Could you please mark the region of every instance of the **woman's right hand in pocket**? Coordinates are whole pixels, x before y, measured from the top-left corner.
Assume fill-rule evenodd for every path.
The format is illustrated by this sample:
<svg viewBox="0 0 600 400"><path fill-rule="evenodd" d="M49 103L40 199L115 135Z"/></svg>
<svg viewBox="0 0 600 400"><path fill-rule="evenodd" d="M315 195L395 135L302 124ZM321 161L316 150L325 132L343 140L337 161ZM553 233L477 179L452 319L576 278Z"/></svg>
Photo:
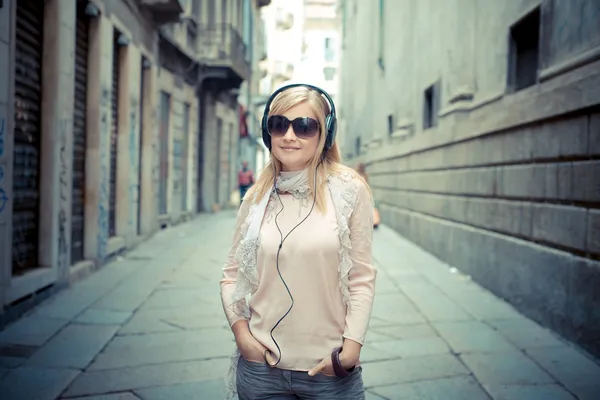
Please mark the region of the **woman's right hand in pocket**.
<svg viewBox="0 0 600 400"><path fill-rule="evenodd" d="M252 362L265 363L265 353L267 352L267 348L264 346L249 333L236 340L238 348L242 357L246 360Z"/></svg>

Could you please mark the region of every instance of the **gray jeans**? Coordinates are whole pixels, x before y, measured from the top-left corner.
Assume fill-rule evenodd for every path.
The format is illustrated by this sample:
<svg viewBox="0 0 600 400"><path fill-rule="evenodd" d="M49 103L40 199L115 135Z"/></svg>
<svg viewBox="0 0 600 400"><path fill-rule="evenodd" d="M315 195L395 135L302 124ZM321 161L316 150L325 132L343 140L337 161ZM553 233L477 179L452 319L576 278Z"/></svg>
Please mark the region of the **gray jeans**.
<svg viewBox="0 0 600 400"><path fill-rule="evenodd" d="M303 371L290 371L271 367L264 363L249 362L240 356L237 371L237 389L239 400L290 400L294 399L311 400L365 400L364 390L361 367L355 368L348 377L342 378L319 374L312 377Z"/></svg>

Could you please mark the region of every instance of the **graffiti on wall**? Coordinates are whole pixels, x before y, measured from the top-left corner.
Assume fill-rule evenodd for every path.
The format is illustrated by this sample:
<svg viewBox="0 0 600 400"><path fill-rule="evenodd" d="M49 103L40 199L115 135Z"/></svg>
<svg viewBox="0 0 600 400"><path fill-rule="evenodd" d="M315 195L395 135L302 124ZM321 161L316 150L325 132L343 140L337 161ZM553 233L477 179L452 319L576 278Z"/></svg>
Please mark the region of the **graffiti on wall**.
<svg viewBox="0 0 600 400"><path fill-rule="evenodd" d="M109 227L108 224L109 186L109 158L108 139L110 136L110 128L109 119L111 103L111 90L109 85L105 85L102 90L100 110L100 132L99 136L100 180L98 210L98 227L97 242L98 258L101 260L105 258L107 254L107 248Z"/></svg>
<svg viewBox="0 0 600 400"><path fill-rule="evenodd" d="M139 201L138 188L139 187L138 178L139 167L138 160L138 152L137 121L138 99L133 97L130 99L130 113L129 150L129 158L130 162L129 169L129 205L128 223L129 227L133 227L136 222L137 210Z"/></svg>
<svg viewBox="0 0 600 400"><path fill-rule="evenodd" d="M7 205L9 199L8 194L4 187L5 166L1 165L0 166L0 214L2 214Z"/></svg>
<svg viewBox="0 0 600 400"><path fill-rule="evenodd" d="M2 157L4 153L5 141L5 118L0 118L0 157Z"/></svg>
<svg viewBox="0 0 600 400"><path fill-rule="evenodd" d="M67 225L68 221L67 214L67 207L69 203L70 182L69 177L69 168L70 152L68 144L69 127L72 126L72 120L68 119L60 119L57 132L59 137L59 204L58 227L59 231L58 242L58 266L61 268L66 267L68 262L68 252Z"/></svg>
<svg viewBox="0 0 600 400"><path fill-rule="evenodd" d="M159 122L158 116L159 114L157 105L152 111L152 115L151 118L153 122L154 127L152 137L152 145L153 153L151 169L152 173L152 187L154 187L154 198L158 198L159 194L159 187L158 183L160 179L160 158L159 135L160 134L159 127L160 127Z"/></svg>

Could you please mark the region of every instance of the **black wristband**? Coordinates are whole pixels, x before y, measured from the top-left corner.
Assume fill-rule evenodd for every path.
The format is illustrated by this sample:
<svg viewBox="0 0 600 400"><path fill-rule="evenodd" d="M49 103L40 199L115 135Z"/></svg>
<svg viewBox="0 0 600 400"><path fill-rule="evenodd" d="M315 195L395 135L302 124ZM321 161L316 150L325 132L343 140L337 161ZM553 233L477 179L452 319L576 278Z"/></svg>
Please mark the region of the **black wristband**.
<svg viewBox="0 0 600 400"><path fill-rule="evenodd" d="M332 363L335 375L339 377L346 377L353 371L355 367L354 366L348 370L344 369L341 363L339 356L342 350L342 347L338 347L333 351L331 355Z"/></svg>

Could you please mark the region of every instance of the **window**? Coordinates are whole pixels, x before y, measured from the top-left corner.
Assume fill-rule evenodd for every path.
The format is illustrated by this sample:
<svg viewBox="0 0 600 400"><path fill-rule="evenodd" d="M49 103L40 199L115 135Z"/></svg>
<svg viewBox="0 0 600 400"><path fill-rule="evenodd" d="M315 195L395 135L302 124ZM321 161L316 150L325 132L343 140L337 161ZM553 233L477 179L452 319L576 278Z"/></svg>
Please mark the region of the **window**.
<svg viewBox="0 0 600 400"><path fill-rule="evenodd" d="M355 139L355 155L358 156L360 155L361 151L361 140L360 136Z"/></svg>
<svg viewBox="0 0 600 400"><path fill-rule="evenodd" d="M384 51L385 27L384 23L385 21L385 17L384 13L385 5L384 0L379 0L379 15L378 38L378 64L382 72L385 68Z"/></svg>
<svg viewBox="0 0 600 400"><path fill-rule="evenodd" d="M202 0L194 0L196 1L192 1L192 14L196 19L199 23L201 21L202 7Z"/></svg>
<svg viewBox="0 0 600 400"><path fill-rule="evenodd" d="M427 88L424 92L424 102L423 129L428 129L433 127L437 125L437 116L439 112L440 86L439 82Z"/></svg>
<svg viewBox="0 0 600 400"><path fill-rule="evenodd" d="M390 136L393 134L394 130L394 118L392 114L390 114L387 119L388 125L388 135Z"/></svg>
<svg viewBox="0 0 600 400"><path fill-rule="evenodd" d="M323 69L324 75L324 77L326 81L332 81L334 78L336 73L336 69L332 67L326 67Z"/></svg>
<svg viewBox="0 0 600 400"><path fill-rule="evenodd" d="M203 21L207 21L209 29L209 30L213 30L215 28L216 24L216 15L215 2L211 0L212 1L208 1L208 7L207 18Z"/></svg>
<svg viewBox="0 0 600 400"><path fill-rule="evenodd" d="M325 61L329 62L333 62L336 58L335 49L334 39L332 38L329 37L325 38L325 46L324 51L325 57Z"/></svg>
<svg viewBox="0 0 600 400"><path fill-rule="evenodd" d="M508 91L518 91L536 84L538 79L539 57L540 23L540 10L539 7L512 26L510 32L509 56L508 81Z"/></svg>
<svg viewBox="0 0 600 400"><path fill-rule="evenodd" d="M194 22L189 21L187 22L186 33L187 45L195 54L196 50L197 30L196 26Z"/></svg>

